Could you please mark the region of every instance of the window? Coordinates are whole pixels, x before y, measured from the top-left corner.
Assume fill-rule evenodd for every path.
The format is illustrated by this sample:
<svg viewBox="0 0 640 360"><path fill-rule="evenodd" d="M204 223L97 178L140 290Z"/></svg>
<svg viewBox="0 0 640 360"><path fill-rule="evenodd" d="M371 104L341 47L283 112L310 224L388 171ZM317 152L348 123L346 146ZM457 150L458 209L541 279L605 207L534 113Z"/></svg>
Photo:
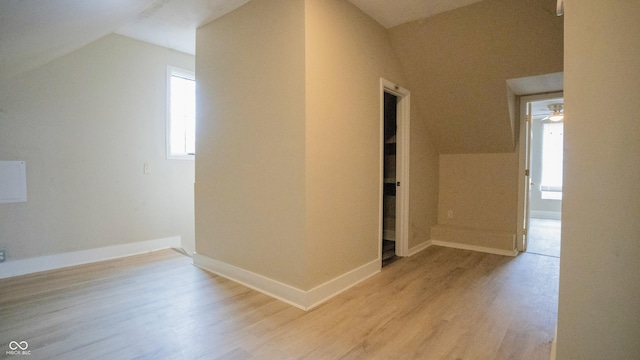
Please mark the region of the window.
<svg viewBox="0 0 640 360"><path fill-rule="evenodd" d="M170 159L193 159L195 155L195 77L193 72L188 71L172 67L168 67L167 85L168 89L167 128L167 157Z"/></svg>
<svg viewBox="0 0 640 360"><path fill-rule="evenodd" d="M540 190L542 199L547 199L562 200L563 168L563 122L556 123L543 123L542 156L542 169Z"/></svg>

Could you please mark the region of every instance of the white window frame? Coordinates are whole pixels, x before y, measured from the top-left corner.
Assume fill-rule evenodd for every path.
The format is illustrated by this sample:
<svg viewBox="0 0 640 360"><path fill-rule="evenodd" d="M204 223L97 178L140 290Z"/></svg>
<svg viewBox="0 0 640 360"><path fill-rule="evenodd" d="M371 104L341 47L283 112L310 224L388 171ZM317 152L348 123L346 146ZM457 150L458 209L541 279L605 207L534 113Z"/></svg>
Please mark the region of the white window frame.
<svg viewBox="0 0 640 360"><path fill-rule="evenodd" d="M195 72L172 66L167 66L166 87L166 149L167 159L188 160L195 160L195 154L182 154L180 155L172 154L171 143L171 124L172 120L171 113L171 80L173 76L180 76L195 81Z"/></svg>

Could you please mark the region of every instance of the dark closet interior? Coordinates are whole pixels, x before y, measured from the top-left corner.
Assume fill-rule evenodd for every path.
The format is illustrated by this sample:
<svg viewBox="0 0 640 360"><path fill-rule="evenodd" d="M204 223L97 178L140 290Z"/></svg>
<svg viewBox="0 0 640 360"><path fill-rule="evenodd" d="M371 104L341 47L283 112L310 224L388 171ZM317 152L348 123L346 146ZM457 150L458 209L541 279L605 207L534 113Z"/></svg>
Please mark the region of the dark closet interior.
<svg viewBox="0 0 640 360"><path fill-rule="evenodd" d="M383 205L383 218L382 263L383 267L391 263L397 259L395 250L396 246L396 177L397 131L397 109L398 97L385 91L384 96L384 168Z"/></svg>

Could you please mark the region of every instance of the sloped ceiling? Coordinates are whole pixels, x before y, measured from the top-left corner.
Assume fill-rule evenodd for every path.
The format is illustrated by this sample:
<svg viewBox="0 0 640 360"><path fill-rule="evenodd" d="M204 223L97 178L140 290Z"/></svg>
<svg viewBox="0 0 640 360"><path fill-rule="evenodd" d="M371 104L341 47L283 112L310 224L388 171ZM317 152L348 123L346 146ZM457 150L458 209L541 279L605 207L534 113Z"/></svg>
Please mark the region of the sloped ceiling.
<svg viewBox="0 0 640 360"><path fill-rule="evenodd" d="M37 67L58 57L76 50L102 37L114 32L158 45L193 54L195 50L195 29L199 26L231 11L250 0L112 0L108 1L62 0L49 1L35 0L1 0L0 5L0 78Z"/></svg>
<svg viewBox="0 0 640 360"><path fill-rule="evenodd" d="M386 0L348 0L377 21L386 28L390 28L404 23L429 17L444 12L472 4L482 0L396 0L392 1Z"/></svg>
<svg viewBox="0 0 640 360"><path fill-rule="evenodd" d="M67 54L111 33L119 34L191 54L195 54L195 29L200 26L241 6L251 0L112 0L108 1L88 0L0 0L0 78L37 67L60 56ZM387 27L473 3L480 0L349 0L383 25Z"/></svg>
<svg viewBox="0 0 640 360"><path fill-rule="evenodd" d="M191 54L195 54L195 30L202 25L236 9L251 0L162 0L154 2L135 18L137 19L119 28L114 32L119 34Z"/></svg>
<svg viewBox="0 0 640 360"><path fill-rule="evenodd" d="M562 19L555 15L555 0L393 0L349 0L388 29L410 81L409 87L414 93L413 99L428 121L432 139L440 153L499 152L513 151L515 128L507 101L507 80L562 71ZM188 53L195 53L195 28L231 11L251 0L121 0L99 1L75 0L1 0L0 5L0 79L37 67L82 47L110 33L116 33Z"/></svg>
<svg viewBox="0 0 640 360"><path fill-rule="evenodd" d="M412 98L426 119L434 144L440 153L480 153L513 152L516 141L517 120L510 108L508 94L514 90L509 88L508 80L562 72L563 68L563 19L555 14L555 0L486 0L468 6L420 20L404 24L390 29L391 38L409 79L409 88L412 92Z"/></svg>

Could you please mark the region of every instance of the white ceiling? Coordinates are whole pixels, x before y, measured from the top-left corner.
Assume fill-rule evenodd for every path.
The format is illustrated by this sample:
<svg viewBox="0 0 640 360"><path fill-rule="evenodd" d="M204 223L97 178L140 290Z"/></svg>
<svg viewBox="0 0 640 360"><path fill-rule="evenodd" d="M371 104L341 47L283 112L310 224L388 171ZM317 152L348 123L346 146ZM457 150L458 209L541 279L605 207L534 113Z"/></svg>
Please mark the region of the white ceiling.
<svg viewBox="0 0 640 360"><path fill-rule="evenodd" d="M191 54L195 53L195 29L199 26L223 15L250 1L246 0L55 0L0 0L0 79L9 72L19 72L33 68L80 48L108 34L116 33Z"/></svg>
<svg viewBox="0 0 640 360"><path fill-rule="evenodd" d="M238 8L251 0L156 0L148 7L137 15L136 19L119 28L115 32L119 34L191 54L195 54L195 32L198 27Z"/></svg>
<svg viewBox="0 0 640 360"><path fill-rule="evenodd" d="M241 6L251 0L47 0L0 0L0 79L8 74L31 69L82 47L108 34L116 33L191 54L195 54L195 32L196 28ZM348 0L387 28L474 3L480 0Z"/></svg>
<svg viewBox="0 0 640 360"><path fill-rule="evenodd" d="M348 0L377 21L386 28L390 28L404 23L429 17L433 15L466 6L482 0Z"/></svg>
<svg viewBox="0 0 640 360"><path fill-rule="evenodd" d="M554 112L548 108L549 105L558 104L564 104L563 98L557 98L555 99L543 100L532 102L531 114L533 119L538 120L550 115Z"/></svg>

